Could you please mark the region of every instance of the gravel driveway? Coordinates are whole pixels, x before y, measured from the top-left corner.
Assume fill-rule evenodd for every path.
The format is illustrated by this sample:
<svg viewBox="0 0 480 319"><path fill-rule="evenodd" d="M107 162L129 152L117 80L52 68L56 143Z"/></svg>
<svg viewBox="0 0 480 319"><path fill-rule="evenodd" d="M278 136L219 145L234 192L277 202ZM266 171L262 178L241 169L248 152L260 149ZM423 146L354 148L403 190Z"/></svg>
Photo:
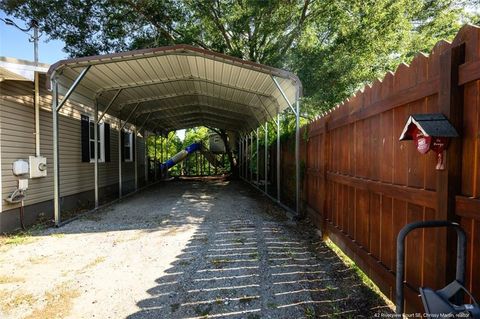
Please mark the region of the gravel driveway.
<svg viewBox="0 0 480 319"><path fill-rule="evenodd" d="M60 228L40 231L16 245L3 245L0 260L0 318L268 318L370 317L378 311L391 312L385 303L359 280L354 271L343 264L334 253L316 238L314 231L305 226L294 226L287 222L281 210L242 182L210 181L171 182L152 187L134 196L94 214L87 215Z"/></svg>

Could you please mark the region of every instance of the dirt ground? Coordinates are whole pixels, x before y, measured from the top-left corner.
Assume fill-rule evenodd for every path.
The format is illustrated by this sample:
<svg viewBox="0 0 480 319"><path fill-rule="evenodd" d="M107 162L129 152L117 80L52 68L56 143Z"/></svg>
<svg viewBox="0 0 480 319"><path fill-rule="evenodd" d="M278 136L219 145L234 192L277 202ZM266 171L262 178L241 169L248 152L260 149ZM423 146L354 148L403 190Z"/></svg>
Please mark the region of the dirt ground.
<svg viewBox="0 0 480 319"><path fill-rule="evenodd" d="M134 196L94 214L89 214L62 227L37 231L31 236L4 243L0 248L0 318L251 318L369 318L380 312L392 313L385 302L363 284L353 269L348 267L326 246L316 237L313 229L288 223L283 212L269 200L245 184L220 180L207 181L171 182L152 187Z"/></svg>

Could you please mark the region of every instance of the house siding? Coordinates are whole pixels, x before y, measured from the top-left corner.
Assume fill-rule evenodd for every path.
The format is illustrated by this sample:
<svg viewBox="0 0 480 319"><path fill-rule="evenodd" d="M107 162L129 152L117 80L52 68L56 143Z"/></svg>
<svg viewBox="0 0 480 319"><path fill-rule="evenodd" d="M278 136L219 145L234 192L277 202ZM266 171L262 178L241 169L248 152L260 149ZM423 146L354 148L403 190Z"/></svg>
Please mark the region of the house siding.
<svg viewBox="0 0 480 319"><path fill-rule="evenodd" d="M21 159L28 160L29 155L35 155L35 125L33 83L18 81L1 81L0 86L0 142L2 151L0 155L2 208L2 212L18 208L20 204L9 204L3 200L17 188L18 178L12 174L12 163L16 160ZM80 116L84 114L88 115L92 113L92 109L88 106L69 102L63 108L59 117L60 184L60 197L67 197L94 190L94 164L82 162L81 151L81 133ZM52 99L50 94L45 87L46 79L43 74L40 78L40 144L41 155L47 157L47 176L42 178L29 179L29 186L24 204L28 206L53 200L53 148L51 103ZM110 190L106 192L100 192L104 196L111 196L117 194L106 194L118 191L118 142L117 119L105 115L104 120L111 125L110 144L111 161L106 163L99 163L99 188ZM140 136L137 140L137 154L136 161L131 163L122 163L124 194L134 189L134 165L138 163L139 186L144 178L144 141ZM43 212L50 216L52 212ZM0 223L0 232L4 228Z"/></svg>

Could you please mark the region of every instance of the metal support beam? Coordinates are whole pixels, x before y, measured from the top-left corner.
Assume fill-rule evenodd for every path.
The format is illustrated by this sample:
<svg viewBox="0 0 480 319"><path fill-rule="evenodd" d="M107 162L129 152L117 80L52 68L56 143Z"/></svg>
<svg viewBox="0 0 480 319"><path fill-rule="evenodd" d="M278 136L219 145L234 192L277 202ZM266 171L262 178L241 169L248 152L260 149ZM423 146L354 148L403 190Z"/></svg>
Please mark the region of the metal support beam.
<svg viewBox="0 0 480 319"><path fill-rule="evenodd" d="M58 84L54 78L52 81L52 110L53 132L53 153L54 175L54 215L55 225L59 227L60 221L60 193L59 182L60 177L59 166L59 154L58 123L58 113L57 109L58 97Z"/></svg>
<svg viewBox="0 0 480 319"><path fill-rule="evenodd" d="M259 128L257 128L256 131L256 177L257 187L259 187Z"/></svg>
<svg viewBox="0 0 480 319"><path fill-rule="evenodd" d="M296 98L296 110L295 114L296 118L296 122L295 143L295 151L296 173L296 211L297 215L300 215L300 185L301 181L300 176L300 123L299 119L300 113L300 107L299 90L297 87Z"/></svg>
<svg viewBox="0 0 480 319"><path fill-rule="evenodd" d="M133 135L134 143L134 147L132 152L134 152L134 175L135 187L135 191L139 190L138 189L138 162L137 141L137 131L136 126L133 131L134 137Z"/></svg>
<svg viewBox="0 0 480 319"><path fill-rule="evenodd" d="M127 118L123 124L120 128L121 129L123 129L137 109L139 107L140 103L137 103L137 104L132 110L129 114Z"/></svg>
<svg viewBox="0 0 480 319"><path fill-rule="evenodd" d="M264 154L265 158L264 162L264 166L265 172L264 171L265 187L265 193L268 194L268 122L266 122L264 127L265 129L265 133L264 142L265 140Z"/></svg>
<svg viewBox="0 0 480 319"><path fill-rule="evenodd" d="M54 173L54 217L56 227L60 224L60 175L59 152L59 120L58 113L66 102L75 89L89 70L91 66L87 66L79 75L74 82L65 95L59 104L58 97L58 84L55 76L52 76L52 112L53 138L53 151Z"/></svg>
<svg viewBox="0 0 480 319"><path fill-rule="evenodd" d="M98 118L98 122L96 123L100 122L107 113L110 108L113 104L116 99L119 95L121 93L122 89L119 89L110 101L106 108L105 109L102 113L102 115Z"/></svg>
<svg viewBox="0 0 480 319"><path fill-rule="evenodd" d="M151 115L151 111L150 114L149 112L146 118L139 128L138 129L137 131L140 132L141 132L141 131L144 127Z"/></svg>
<svg viewBox="0 0 480 319"><path fill-rule="evenodd" d="M91 65L90 65L83 69L69 89L60 103L56 106L55 110L58 112L63 106L66 102L70 96L74 91L78 85L87 73L91 67ZM57 87L57 95L58 93L58 85Z"/></svg>
<svg viewBox="0 0 480 319"><path fill-rule="evenodd" d="M295 115L297 112L297 110L293 108L292 104L290 102L287 97L285 93L278 82L274 76L271 76L277 88L283 97L290 108L293 112ZM298 92L295 94L298 96ZM298 87L297 90L298 91ZM297 98L298 101L298 97Z"/></svg>
<svg viewBox="0 0 480 319"><path fill-rule="evenodd" d="M154 138L154 170L154 181L156 181L157 175L157 133L155 133Z"/></svg>
<svg viewBox="0 0 480 319"><path fill-rule="evenodd" d="M243 177L243 136L239 136L241 137L238 140L238 168L240 172L240 177Z"/></svg>
<svg viewBox="0 0 480 319"><path fill-rule="evenodd" d="M95 155L94 162L94 184L95 204L95 208L99 208L99 181L98 162L99 152L98 133L99 135L98 128L98 103L99 102L95 101L94 120L94 157Z"/></svg>
<svg viewBox="0 0 480 319"><path fill-rule="evenodd" d="M119 119L119 121L118 128L119 126L118 135L118 168L119 186L119 190L118 188L119 194L119 199L123 198L122 197L122 156L123 148L122 141L121 137L123 128L121 119Z"/></svg>
<svg viewBox="0 0 480 319"><path fill-rule="evenodd" d="M250 181L253 181L253 132L251 132L250 135Z"/></svg>
<svg viewBox="0 0 480 319"><path fill-rule="evenodd" d="M149 135L148 137L146 130L144 133L144 169L145 183L147 186L149 182L148 169L148 150L149 142L148 144Z"/></svg>
<svg viewBox="0 0 480 319"><path fill-rule="evenodd" d="M245 163L246 161L245 170L245 177L248 181L249 160L248 151L248 146L249 142L248 139L248 135L246 135L245 138Z"/></svg>
<svg viewBox="0 0 480 319"><path fill-rule="evenodd" d="M280 202L281 200L281 172L280 167L281 169L280 162L280 150L281 152L280 146L281 148L280 141L280 114L277 114L277 122L276 120L277 128L277 144L276 165L276 169L277 177L276 175L277 183L277 201Z"/></svg>
<svg viewBox="0 0 480 319"><path fill-rule="evenodd" d="M244 178L247 179L248 179L248 137L246 134L244 137L244 173Z"/></svg>

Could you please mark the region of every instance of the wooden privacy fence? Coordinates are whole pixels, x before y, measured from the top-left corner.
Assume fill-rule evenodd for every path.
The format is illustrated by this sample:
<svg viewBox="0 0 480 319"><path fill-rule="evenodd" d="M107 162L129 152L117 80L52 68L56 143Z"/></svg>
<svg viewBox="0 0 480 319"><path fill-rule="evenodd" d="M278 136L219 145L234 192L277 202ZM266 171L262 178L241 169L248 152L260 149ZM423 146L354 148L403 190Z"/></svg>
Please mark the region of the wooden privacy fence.
<svg viewBox="0 0 480 319"><path fill-rule="evenodd" d="M434 47L430 55L418 54L409 65L401 64L396 71L358 92L334 109L303 128L302 158L304 169L302 204L311 219L364 270L390 299L394 301L396 252L396 237L400 229L409 222L425 220L458 220L468 234L467 279L466 287L480 300L480 55L480 28L466 25L458 33L452 43L440 42ZM443 230L415 230L408 237L406 247L406 310L419 312L423 309L418 294L418 286L441 288L454 277L456 251L454 234ZM457 129L461 137L452 140L445 155L446 168L443 172L435 170L437 159L433 151L423 156L417 151L412 141L402 142L398 140L408 116L412 114L442 112ZM286 173L295 162L288 140L282 147L282 164ZM288 186L289 175L282 173L282 185ZM283 200L295 193L284 189Z"/></svg>

